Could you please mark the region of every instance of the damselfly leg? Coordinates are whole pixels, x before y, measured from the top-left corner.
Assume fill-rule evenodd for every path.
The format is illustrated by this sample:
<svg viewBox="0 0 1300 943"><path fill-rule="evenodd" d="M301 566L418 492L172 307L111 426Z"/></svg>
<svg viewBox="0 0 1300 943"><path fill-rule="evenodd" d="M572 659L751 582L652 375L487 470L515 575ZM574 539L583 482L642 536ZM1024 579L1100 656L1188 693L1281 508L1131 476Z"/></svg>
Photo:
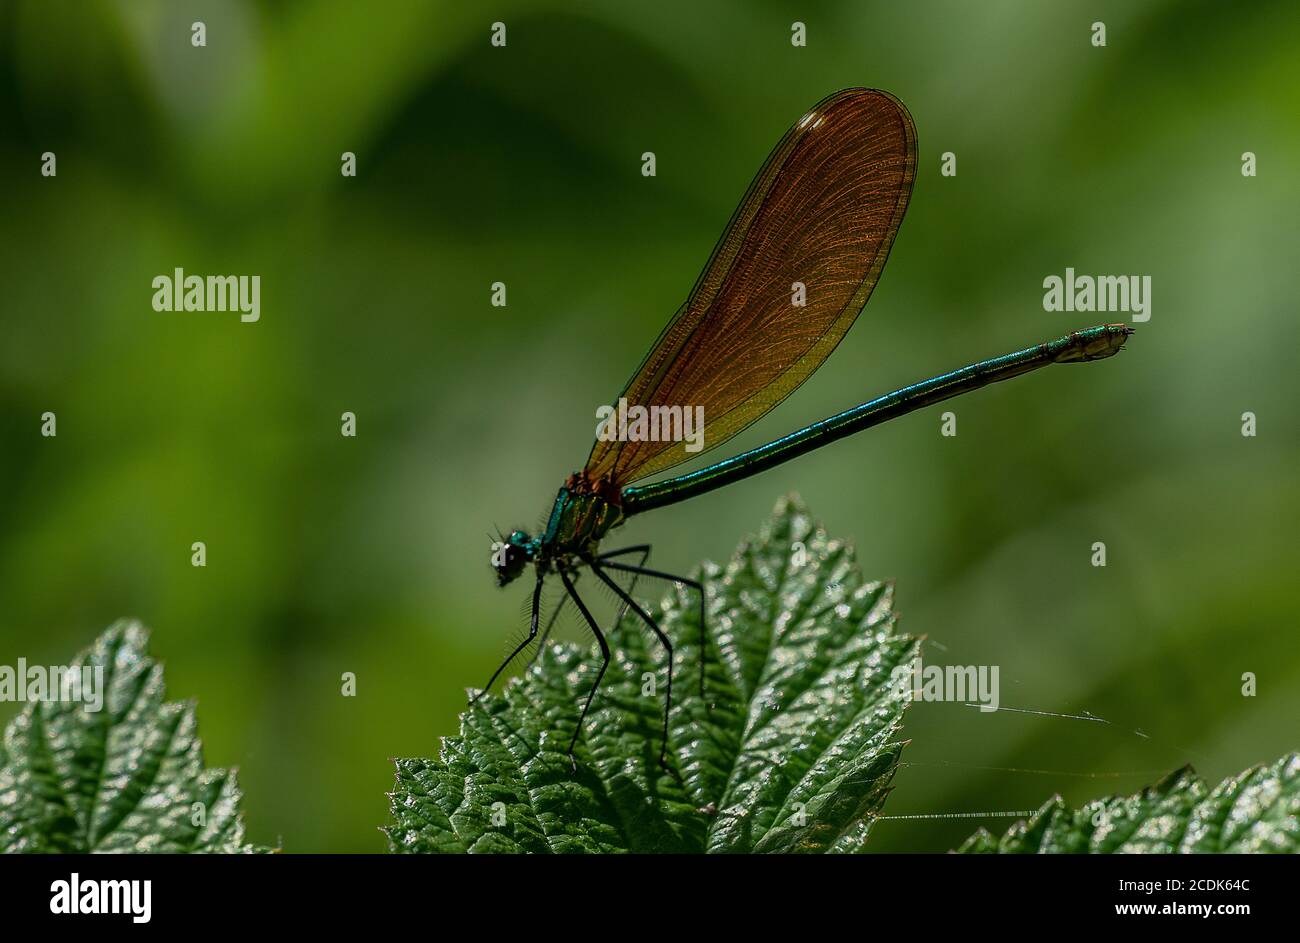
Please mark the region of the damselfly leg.
<svg viewBox="0 0 1300 943"><path fill-rule="evenodd" d="M469 700L471 705L477 703L487 692L495 681L521 651L525 648L536 638L538 631L543 575L539 569L531 602L530 626L528 635L507 657L493 674L485 686Z"/></svg>

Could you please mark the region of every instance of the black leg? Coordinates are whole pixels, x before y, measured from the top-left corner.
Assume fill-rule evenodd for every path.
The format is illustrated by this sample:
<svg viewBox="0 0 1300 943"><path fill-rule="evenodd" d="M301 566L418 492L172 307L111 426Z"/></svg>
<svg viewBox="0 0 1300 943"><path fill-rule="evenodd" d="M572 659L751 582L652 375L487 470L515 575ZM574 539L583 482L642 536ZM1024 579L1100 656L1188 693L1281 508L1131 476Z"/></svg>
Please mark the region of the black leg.
<svg viewBox="0 0 1300 943"><path fill-rule="evenodd" d="M543 632L532 657L529 662L530 667L535 664L545 649L547 642L557 620L565 604L569 597L565 594L556 606Z"/></svg>
<svg viewBox="0 0 1300 943"><path fill-rule="evenodd" d="M553 611L543 631L529 663L529 667L536 663L545 649L546 644L562 610L569 597L564 595ZM640 553L639 567L643 568L652 548L647 544L624 548L597 557L602 560L634 553ZM627 610L627 603L621 603L613 627L616 628L620 624ZM634 592L636 581L635 574L628 590L629 594ZM575 582L581 574L575 570L573 574Z"/></svg>
<svg viewBox="0 0 1300 943"><path fill-rule="evenodd" d="M644 567L651 551L651 546L647 544L626 547L606 553L598 555L597 559L603 562L618 557L633 554L641 554L637 566ZM612 628L616 629L620 625L627 611L627 602L621 602ZM627 591L628 595L632 595L635 591L637 577L635 573Z"/></svg>
<svg viewBox="0 0 1300 943"><path fill-rule="evenodd" d="M498 677L521 651L534 640L538 632L539 614L543 581L542 573L539 568L532 598L529 635L511 653L496 670L482 690L470 700L471 706L484 696Z"/></svg>
<svg viewBox="0 0 1300 943"><path fill-rule="evenodd" d="M674 659L671 641L654 620L641 606L604 572L600 563L594 559L588 559L588 563L594 573L621 598L656 635L667 652L668 670L660 755L659 760L660 766L666 770L671 771L666 761L668 734L672 695L673 663Z"/></svg>
<svg viewBox="0 0 1300 943"><path fill-rule="evenodd" d="M529 667L534 666L544 651L549 638L569 596L562 596L548 620L529 662ZM597 559L604 560L635 553L640 553L638 567L644 567L652 547L645 544L623 548L601 555ZM620 603L620 607L614 623L615 628L620 624L627 610L627 603ZM635 574L628 590L629 594L635 591L636 577ZM577 571L573 571L574 581L581 575Z"/></svg>
<svg viewBox="0 0 1300 943"><path fill-rule="evenodd" d="M640 565L644 566L645 563L651 550L651 545L644 544L625 547L620 549L604 553L598 555L597 559L603 562L617 557L635 553L642 553Z"/></svg>
<svg viewBox="0 0 1300 943"><path fill-rule="evenodd" d="M567 593L573 600L595 636L602 653L603 661L582 709L580 716L568 749L568 754L572 767L576 772L576 762L574 758L574 749L594 697L610 661L610 651L605 637L583 601L577 592L565 569L560 567L559 573Z"/></svg>
<svg viewBox="0 0 1300 943"><path fill-rule="evenodd" d="M638 566L609 562L602 558L603 565L607 568L680 583L693 587L699 594L699 636L700 658L699 692L702 699L705 694L705 670L707 662L706 602L704 587L701 583L692 579L646 568L642 565Z"/></svg>

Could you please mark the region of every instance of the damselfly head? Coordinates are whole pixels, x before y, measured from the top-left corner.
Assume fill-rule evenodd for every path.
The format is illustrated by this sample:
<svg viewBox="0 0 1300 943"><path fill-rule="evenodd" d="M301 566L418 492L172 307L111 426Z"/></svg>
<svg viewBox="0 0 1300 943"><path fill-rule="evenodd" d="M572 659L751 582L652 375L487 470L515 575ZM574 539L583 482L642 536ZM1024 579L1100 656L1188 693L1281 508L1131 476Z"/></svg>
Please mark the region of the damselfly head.
<svg viewBox="0 0 1300 943"><path fill-rule="evenodd" d="M496 573L499 586L505 586L521 574L534 555L535 543L529 535L521 530L515 530L506 537L493 543L491 562Z"/></svg>

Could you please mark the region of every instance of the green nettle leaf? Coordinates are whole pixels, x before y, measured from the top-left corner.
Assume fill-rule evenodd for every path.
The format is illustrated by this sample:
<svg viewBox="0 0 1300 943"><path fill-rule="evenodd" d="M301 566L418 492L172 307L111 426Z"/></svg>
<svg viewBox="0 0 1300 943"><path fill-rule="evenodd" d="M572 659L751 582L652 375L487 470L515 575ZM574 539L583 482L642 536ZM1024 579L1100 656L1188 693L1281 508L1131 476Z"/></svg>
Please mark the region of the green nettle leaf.
<svg viewBox="0 0 1300 943"><path fill-rule="evenodd" d="M849 546L829 539L796 498L782 499L758 537L741 545L725 569L707 563L699 575L707 596L706 697L700 697L699 598L689 586L672 587L655 615L677 650L668 756L669 773L658 765L667 658L648 630L628 617L609 635L614 656L578 742L576 774L566 754L580 707L600 665L597 648L553 645L524 676L464 712L459 736L445 739L439 759L398 759L396 788L390 795L394 824L383 829L398 852L860 852L889 789L903 745L896 736L911 692L891 683L891 671L916 656L918 641L895 632L891 586L860 579Z"/></svg>
<svg viewBox="0 0 1300 943"><path fill-rule="evenodd" d="M9 853L130 852L243 852L268 850L246 845L239 807L241 796L233 771L204 768L193 703L164 702L163 668L147 654L148 633L136 623L120 622L111 627L69 667L102 669L101 705L96 711L92 699L35 701L7 726L0 750L0 851Z"/></svg>
<svg viewBox="0 0 1300 943"><path fill-rule="evenodd" d="M1067 809L1059 796L1050 800L1028 820L1016 823L999 839L981 828L957 850L968 853L1300 853L1300 754L1293 753L1268 766L1255 767L1224 781L1212 790L1187 766L1133 796L1099 799L1076 810Z"/></svg>

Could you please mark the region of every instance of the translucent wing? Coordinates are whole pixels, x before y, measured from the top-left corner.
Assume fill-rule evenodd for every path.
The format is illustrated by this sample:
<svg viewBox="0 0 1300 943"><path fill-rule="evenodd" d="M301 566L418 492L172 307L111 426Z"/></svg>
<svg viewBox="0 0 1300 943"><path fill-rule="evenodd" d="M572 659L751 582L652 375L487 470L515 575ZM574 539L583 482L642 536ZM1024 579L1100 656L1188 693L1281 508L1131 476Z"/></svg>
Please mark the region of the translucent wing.
<svg viewBox="0 0 1300 943"><path fill-rule="evenodd" d="M755 178L690 294L620 395L631 406L703 409L703 447L688 452L688 441L597 441L586 463L585 474L593 481L606 476L618 487L662 471L726 442L781 402L819 367L847 332L876 284L905 211L915 172L916 133L909 113L895 97L877 90L849 89L825 98L784 135Z"/></svg>

